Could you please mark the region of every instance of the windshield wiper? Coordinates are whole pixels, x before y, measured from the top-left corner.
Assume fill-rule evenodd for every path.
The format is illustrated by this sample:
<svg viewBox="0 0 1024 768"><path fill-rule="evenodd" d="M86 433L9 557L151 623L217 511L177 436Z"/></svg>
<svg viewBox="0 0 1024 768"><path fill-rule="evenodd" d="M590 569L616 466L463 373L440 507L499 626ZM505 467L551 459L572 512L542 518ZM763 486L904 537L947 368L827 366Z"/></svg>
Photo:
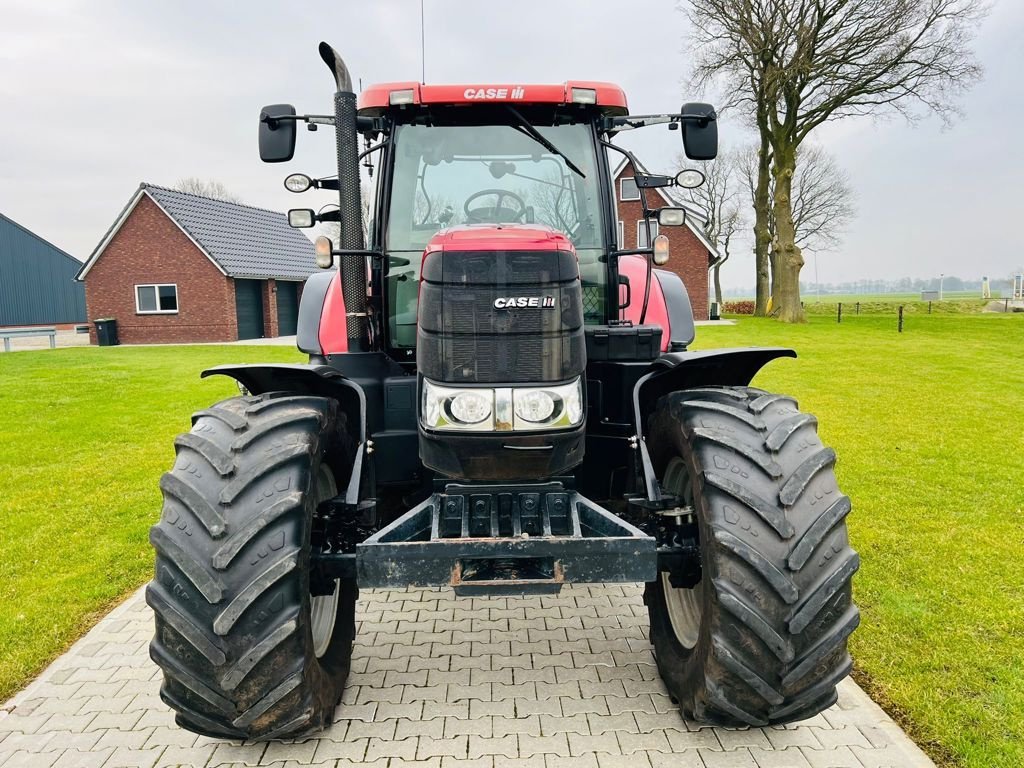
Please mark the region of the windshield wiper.
<svg viewBox="0 0 1024 768"><path fill-rule="evenodd" d="M533 125L529 123L521 113L509 104L504 104L505 108L511 113L516 120L516 124L512 126L516 128L533 139L550 152L562 158L568 167L581 177L586 178L585 173L577 166L561 151L538 131Z"/></svg>

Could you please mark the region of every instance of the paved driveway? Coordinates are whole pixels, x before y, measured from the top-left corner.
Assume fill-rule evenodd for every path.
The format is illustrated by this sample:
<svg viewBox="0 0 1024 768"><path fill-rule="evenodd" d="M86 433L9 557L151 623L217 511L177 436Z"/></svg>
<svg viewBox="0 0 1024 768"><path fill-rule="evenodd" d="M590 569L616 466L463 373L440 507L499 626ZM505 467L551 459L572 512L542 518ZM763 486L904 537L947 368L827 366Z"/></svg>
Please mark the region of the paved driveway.
<svg viewBox="0 0 1024 768"><path fill-rule="evenodd" d="M250 745L213 740L179 729L158 696L159 672L146 654L153 620L140 591L114 611L28 687L0 709L0 766L99 768L179 766L350 766L448 768L697 768L809 766L914 768L933 765L850 680L841 684L839 704L823 714L797 725L756 729L719 729L682 721L658 678L646 632L647 619L639 585L566 587L558 597L456 599L450 590L365 591L358 605L360 625L349 683L332 728L304 741Z"/></svg>

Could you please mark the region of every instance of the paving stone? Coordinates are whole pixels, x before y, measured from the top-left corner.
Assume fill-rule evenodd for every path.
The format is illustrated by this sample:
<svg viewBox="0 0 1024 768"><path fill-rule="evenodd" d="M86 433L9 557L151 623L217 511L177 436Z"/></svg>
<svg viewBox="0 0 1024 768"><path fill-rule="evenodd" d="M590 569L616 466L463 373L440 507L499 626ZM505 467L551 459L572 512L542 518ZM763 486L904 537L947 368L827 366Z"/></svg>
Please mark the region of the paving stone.
<svg viewBox="0 0 1024 768"><path fill-rule="evenodd" d="M813 768L863 768L863 765L849 747L844 746L825 749L814 749L803 747L799 749Z"/></svg>
<svg viewBox="0 0 1024 768"><path fill-rule="evenodd" d="M596 734L590 735L568 734L568 740L571 755L576 756L599 752L621 756L622 752L615 733Z"/></svg>
<svg viewBox="0 0 1024 768"><path fill-rule="evenodd" d="M810 765L798 747L790 747L782 749L764 749L757 747L752 747L748 750L759 768L810 768Z"/></svg>
<svg viewBox="0 0 1024 768"><path fill-rule="evenodd" d="M550 736L537 736L518 734L520 756L527 756L541 754L558 754L566 757L570 756L568 738L566 734L557 734Z"/></svg>
<svg viewBox="0 0 1024 768"><path fill-rule="evenodd" d="M779 768L783 767L935 768L901 731L851 680L840 684L838 705L802 723L762 729L720 729L685 721L668 696L654 663L640 587L633 585L566 586L558 596L458 599L447 589L364 590L357 607L359 626L349 681L331 727L304 740L242 745L198 736L175 726L172 712L158 700L160 670L146 658L153 619L140 591L120 606L28 688L0 708L0 766L91 768L238 767L270 764L278 768L412 768Z"/></svg>
<svg viewBox="0 0 1024 768"><path fill-rule="evenodd" d="M770 749L771 745L768 738L762 730L757 728L745 729L718 728L717 736L723 747L727 751L744 747L758 747L764 749Z"/></svg>

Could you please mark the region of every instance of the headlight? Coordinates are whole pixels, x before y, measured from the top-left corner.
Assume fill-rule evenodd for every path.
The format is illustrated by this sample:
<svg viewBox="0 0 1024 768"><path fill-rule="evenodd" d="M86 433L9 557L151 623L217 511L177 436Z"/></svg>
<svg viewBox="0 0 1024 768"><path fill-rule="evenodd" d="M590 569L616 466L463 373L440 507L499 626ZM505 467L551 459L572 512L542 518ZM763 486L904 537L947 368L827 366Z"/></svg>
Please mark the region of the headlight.
<svg viewBox="0 0 1024 768"><path fill-rule="evenodd" d="M448 400L448 410L453 420L463 424L478 424L492 414L491 401L494 395L489 391L485 394L474 391L467 391L458 394Z"/></svg>
<svg viewBox="0 0 1024 768"><path fill-rule="evenodd" d="M455 430L483 432L530 431L571 428L579 425L583 418L583 400L582 377L568 384L544 387L458 388L438 385L423 379L421 421L425 428L435 430Z"/></svg>
<svg viewBox="0 0 1024 768"><path fill-rule="evenodd" d="M555 411L555 401L549 393L541 390L536 390L528 392L514 394L514 411L516 416L531 423L541 423L548 420Z"/></svg>

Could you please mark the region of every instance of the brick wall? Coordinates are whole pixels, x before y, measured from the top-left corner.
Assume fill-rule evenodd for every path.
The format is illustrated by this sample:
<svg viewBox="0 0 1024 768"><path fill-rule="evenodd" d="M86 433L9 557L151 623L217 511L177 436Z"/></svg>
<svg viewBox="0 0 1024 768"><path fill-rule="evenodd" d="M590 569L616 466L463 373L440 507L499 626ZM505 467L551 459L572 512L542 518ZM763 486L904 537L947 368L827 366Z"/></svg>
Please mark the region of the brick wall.
<svg viewBox="0 0 1024 768"><path fill-rule="evenodd" d="M277 286L275 280L270 279L263 282L262 294L263 298L264 330L264 337L268 338L279 336L279 322L277 306Z"/></svg>
<svg viewBox="0 0 1024 768"><path fill-rule="evenodd" d="M670 243L670 261L662 269L676 273L683 281L690 299L695 319L704 320L708 318L708 300L709 282L708 277L709 255L707 249L687 226L675 227L664 227L659 233L668 236ZM625 249L637 248L637 221L643 220L641 201L619 201L620 179L633 177L632 169L627 165L615 179L615 195L619 219L623 224L624 241L620 246ZM655 189L641 190L646 196L648 208L655 209L668 205Z"/></svg>
<svg viewBox="0 0 1024 768"><path fill-rule="evenodd" d="M92 343L96 343L95 327L90 324L93 319L111 317L117 319L119 336L121 343L182 343L206 341L228 341L237 339L234 286L148 196L144 195L87 274L85 280L87 309ZM138 314L136 310L135 284L173 283L178 285L178 314ZM276 329L276 302L273 316Z"/></svg>

